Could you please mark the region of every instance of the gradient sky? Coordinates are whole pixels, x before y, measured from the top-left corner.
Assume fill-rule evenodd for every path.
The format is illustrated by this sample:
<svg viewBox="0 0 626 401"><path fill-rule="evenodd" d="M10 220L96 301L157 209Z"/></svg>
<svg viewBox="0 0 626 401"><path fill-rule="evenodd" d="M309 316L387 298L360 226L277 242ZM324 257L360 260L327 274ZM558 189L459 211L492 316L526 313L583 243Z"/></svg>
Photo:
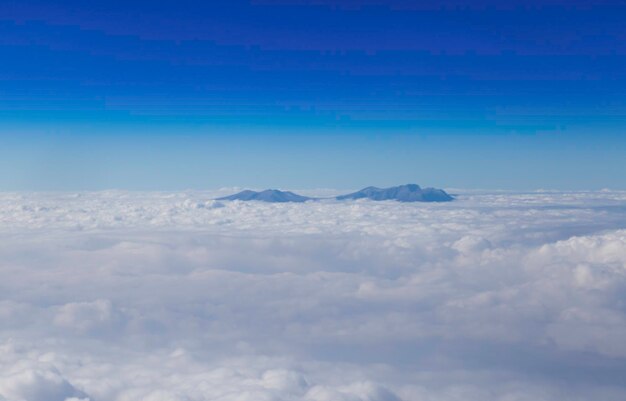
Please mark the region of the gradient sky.
<svg viewBox="0 0 626 401"><path fill-rule="evenodd" d="M442 187L521 189L626 189L626 26L624 1L466 1L332 0L237 1L0 1L0 190L129 189L196 189L232 186L300 188L326 187L355 188L366 185L391 185L409 182Z"/></svg>

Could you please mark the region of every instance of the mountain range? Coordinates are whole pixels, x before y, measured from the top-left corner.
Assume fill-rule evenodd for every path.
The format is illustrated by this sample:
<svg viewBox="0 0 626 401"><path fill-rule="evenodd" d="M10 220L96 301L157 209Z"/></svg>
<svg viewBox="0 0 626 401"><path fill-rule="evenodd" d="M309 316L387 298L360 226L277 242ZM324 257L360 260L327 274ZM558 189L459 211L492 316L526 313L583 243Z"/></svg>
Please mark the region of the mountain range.
<svg viewBox="0 0 626 401"><path fill-rule="evenodd" d="M431 188L422 188L416 184L408 184L386 188L368 187L356 192L339 196L333 199L340 200L347 200L368 199L376 201L390 200L394 200L402 202L446 202L454 200L454 198L441 189ZM232 195L219 198L216 200L229 200L252 201L252 200L275 203L292 202L303 202L322 199L303 196L287 191L282 191L274 189L269 189L260 192L248 190L243 191Z"/></svg>
<svg viewBox="0 0 626 401"><path fill-rule="evenodd" d="M368 199L377 201L388 200L395 200L403 202L444 202L453 200L453 198L443 190L434 188L422 188L416 184L407 184L388 188L379 188L371 186L356 192L336 197L337 200L362 199Z"/></svg>
<svg viewBox="0 0 626 401"><path fill-rule="evenodd" d="M314 199L303 196L287 191L282 191L274 189L268 189L260 192L245 190L236 194L219 198L216 200L230 200L253 201L253 200L273 203L294 202L303 202Z"/></svg>

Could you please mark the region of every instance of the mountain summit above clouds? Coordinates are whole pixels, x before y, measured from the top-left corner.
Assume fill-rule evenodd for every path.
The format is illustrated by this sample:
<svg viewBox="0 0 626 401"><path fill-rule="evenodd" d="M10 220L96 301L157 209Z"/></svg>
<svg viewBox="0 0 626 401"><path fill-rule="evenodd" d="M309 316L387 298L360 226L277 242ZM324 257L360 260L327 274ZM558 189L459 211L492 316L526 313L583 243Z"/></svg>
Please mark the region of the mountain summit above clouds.
<svg viewBox="0 0 626 401"><path fill-rule="evenodd" d="M368 199L376 201L390 200L394 200L402 202L445 202L455 199L443 190L434 188L422 188L418 185L414 184L408 184L387 188L368 187L356 192L335 197L336 200L347 200ZM311 200L320 200L325 198L315 198L303 196L292 192L273 189L269 189L260 191L245 190L232 195L219 198L216 199L230 201L234 200L247 201L260 201L273 203L296 202L305 202Z"/></svg>
<svg viewBox="0 0 626 401"><path fill-rule="evenodd" d="M283 191L272 189L267 189L269 190L259 191L245 190L232 195L219 198L216 200L231 200L252 201L254 200L259 201L276 203L289 202L303 202L313 199L308 197L303 196L287 191Z"/></svg>
<svg viewBox="0 0 626 401"><path fill-rule="evenodd" d="M395 200L403 202L445 202L455 199L443 190L434 188L422 188L416 184L408 184L387 188L368 187L353 193L336 197L336 199L341 200L368 199L377 201L388 200Z"/></svg>

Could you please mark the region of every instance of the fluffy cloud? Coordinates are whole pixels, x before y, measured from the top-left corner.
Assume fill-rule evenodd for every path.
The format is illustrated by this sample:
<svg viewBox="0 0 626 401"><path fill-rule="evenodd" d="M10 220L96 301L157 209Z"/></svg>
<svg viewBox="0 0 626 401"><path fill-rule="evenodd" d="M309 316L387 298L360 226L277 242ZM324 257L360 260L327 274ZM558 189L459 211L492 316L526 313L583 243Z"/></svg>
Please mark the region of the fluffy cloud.
<svg viewBox="0 0 626 401"><path fill-rule="evenodd" d="M353 401L542 400L625 399L626 344L626 192L465 193L450 204L406 204L391 202L317 202L302 204L273 204L212 201L212 192L160 193L0 194L0 294L0 398L8 401L263 400Z"/></svg>
<svg viewBox="0 0 626 401"><path fill-rule="evenodd" d="M94 335L118 330L121 323L121 317L118 311L116 311L109 300L98 299L92 302L84 302L68 303L58 308L58 310L54 318L54 324L62 328L75 331L82 334L89 334Z"/></svg>

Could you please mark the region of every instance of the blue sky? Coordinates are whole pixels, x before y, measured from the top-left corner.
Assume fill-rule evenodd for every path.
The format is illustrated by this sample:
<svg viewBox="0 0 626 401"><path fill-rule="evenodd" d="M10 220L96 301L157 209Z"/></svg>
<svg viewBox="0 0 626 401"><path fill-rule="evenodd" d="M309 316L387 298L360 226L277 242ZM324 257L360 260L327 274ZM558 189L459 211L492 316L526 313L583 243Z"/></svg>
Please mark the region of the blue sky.
<svg viewBox="0 0 626 401"><path fill-rule="evenodd" d="M424 2L391 1L251 1L207 2L182 0L174 2L120 1L24 1L0 2L0 190L213 188L223 186L348 188L409 182L446 187L522 189L550 188L569 189L626 188L623 172L626 152L626 31L623 22L626 6L618 1L512 1L503 5L493 0Z"/></svg>

